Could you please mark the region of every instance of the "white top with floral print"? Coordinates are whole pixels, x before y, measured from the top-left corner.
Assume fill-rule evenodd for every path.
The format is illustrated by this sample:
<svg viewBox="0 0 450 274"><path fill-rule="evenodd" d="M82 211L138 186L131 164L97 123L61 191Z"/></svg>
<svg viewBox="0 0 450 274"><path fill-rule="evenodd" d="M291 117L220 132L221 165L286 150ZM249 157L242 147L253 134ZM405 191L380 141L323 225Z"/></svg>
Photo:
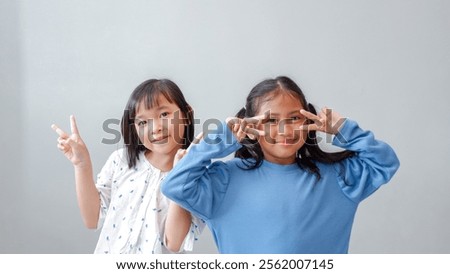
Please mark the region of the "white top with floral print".
<svg viewBox="0 0 450 274"><path fill-rule="evenodd" d="M164 227L169 204L169 200L160 192L160 185L167 173L156 168L149 163L143 152L139 156L136 167L131 169L128 166L124 149L120 149L112 153L97 178L96 186L99 192L101 205L98 228L102 228L96 248L94 253L111 253L115 254L124 253L170 253L164 245ZM192 251L194 243L205 226L204 221L192 215L191 227L179 252Z"/></svg>

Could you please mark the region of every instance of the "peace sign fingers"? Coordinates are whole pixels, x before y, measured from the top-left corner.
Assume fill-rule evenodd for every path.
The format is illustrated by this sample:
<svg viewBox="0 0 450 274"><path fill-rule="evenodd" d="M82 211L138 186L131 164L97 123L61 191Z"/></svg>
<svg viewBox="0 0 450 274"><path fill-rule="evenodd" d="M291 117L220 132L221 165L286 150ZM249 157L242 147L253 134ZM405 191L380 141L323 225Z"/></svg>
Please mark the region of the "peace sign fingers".
<svg viewBox="0 0 450 274"><path fill-rule="evenodd" d="M261 130L258 130L257 127L258 126L266 121L268 117L268 113L252 117L247 117L242 119L241 126L240 125L241 130L247 134L250 139L254 140L259 136L266 136L265 131Z"/></svg>
<svg viewBox="0 0 450 274"><path fill-rule="evenodd" d="M247 122L242 119L235 117L228 117L226 120L226 122L228 126L239 142L243 140L247 134L244 132Z"/></svg>
<svg viewBox="0 0 450 274"><path fill-rule="evenodd" d="M70 120L71 134L79 136L79 131L76 122L75 118L72 114L70 117ZM59 136L60 137L65 139L70 137L68 134L55 124L52 124L51 127Z"/></svg>
<svg viewBox="0 0 450 274"><path fill-rule="evenodd" d="M258 116L242 118L232 117L227 118L226 122L230 129L237 138L239 142L243 140L247 135L250 139L255 140L259 136L265 136L265 132L262 130L258 130L257 127L267 119L268 113L263 114Z"/></svg>
<svg viewBox="0 0 450 274"><path fill-rule="evenodd" d="M325 122L323 118L324 117L319 117L319 116L312 113L301 108L300 113L310 120L312 120L316 126L317 125L319 127L323 126L324 122Z"/></svg>
<svg viewBox="0 0 450 274"><path fill-rule="evenodd" d="M302 125L299 130L314 131L321 131L330 134L337 134L341 126L345 120L342 116L328 107L324 107L318 115L316 115L308 111L304 110L305 109L300 110L300 113L310 120L314 122L313 124Z"/></svg>
<svg viewBox="0 0 450 274"><path fill-rule="evenodd" d="M247 117L243 118L247 123L251 124L258 125L265 122L268 118L269 116L269 112L266 112L266 113L259 115L251 117Z"/></svg>
<svg viewBox="0 0 450 274"><path fill-rule="evenodd" d="M59 136L59 137L64 138L68 138L69 136L69 135L56 125L54 124L52 124L51 127Z"/></svg>
<svg viewBox="0 0 450 274"><path fill-rule="evenodd" d="M72 114L70 117L70 121L71 135L70 135L54 124L51 125L51 127L59 136L57 140L57 148L75 165L83 164L89 160L89 154L85 144L79 135L79 133L76 122L75 118Z"/></svg>

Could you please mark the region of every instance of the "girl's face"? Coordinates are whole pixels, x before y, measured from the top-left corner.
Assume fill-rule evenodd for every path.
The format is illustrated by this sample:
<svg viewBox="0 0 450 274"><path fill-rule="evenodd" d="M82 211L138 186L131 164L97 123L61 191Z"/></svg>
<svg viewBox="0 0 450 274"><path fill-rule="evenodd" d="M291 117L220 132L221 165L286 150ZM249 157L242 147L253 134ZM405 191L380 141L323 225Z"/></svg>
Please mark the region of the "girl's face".
<svg viewBox="0 0 450 274"><path fill-rule="evenodd" d="M306 123L306 118L300 112L303 107L298 98L287 92L279 92L269 100L264 101L259 108L257 115L268 113L269 115L268 121L260 125L257 129L265 131L266 136L260 136L258 140L264 155L265 160L274 163L285 165L295 163L296 153L304 144L307 136L307 131L300 131L299 127ZM267 94L272 97L273 94Z"/></svg>
<svg viewBox="0 0 450 274"><path fill-rule="evenodd" d="M143 101L140 102L136 112L135 122L134 124L140 140L143 145L154 154L166 155L174 155L182 146L185 127L185 118L179 107L174 103L169 102L162 94L158 98L158 105L147 110Z"/></svg>

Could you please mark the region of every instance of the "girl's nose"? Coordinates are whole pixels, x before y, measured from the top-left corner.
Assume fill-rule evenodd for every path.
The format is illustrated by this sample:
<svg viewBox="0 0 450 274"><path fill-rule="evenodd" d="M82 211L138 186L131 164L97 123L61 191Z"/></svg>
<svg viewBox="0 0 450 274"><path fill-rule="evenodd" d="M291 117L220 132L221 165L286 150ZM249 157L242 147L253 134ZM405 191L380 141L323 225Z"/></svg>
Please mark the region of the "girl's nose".
<svg viewBox="0 0 450 274"><path fill-rule="evenodd" d="M151 119L153 120L149 123L150 125L149 133L150 131L152 134L156 134L162 131L163 125L163 119Z"/></svg>
<svg viewBox="0 0 450 274"><path fill-rule="evenodd" d="M286 120L281 120L278 125L278 134L282 136L293 136L294 129L292 123L289 121L291 120L284 119Z"/></svg>

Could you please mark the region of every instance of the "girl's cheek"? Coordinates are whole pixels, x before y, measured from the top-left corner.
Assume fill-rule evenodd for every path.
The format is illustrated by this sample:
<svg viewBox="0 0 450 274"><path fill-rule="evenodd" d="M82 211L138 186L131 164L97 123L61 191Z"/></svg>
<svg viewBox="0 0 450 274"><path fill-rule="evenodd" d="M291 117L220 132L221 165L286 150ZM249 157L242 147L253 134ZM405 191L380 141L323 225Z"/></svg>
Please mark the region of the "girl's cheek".
<svg viewBox="0 0 450 274"><path fill-rule="evenodd" d="M278 131L278 125L274 124L271 124L271 125L266 128L268 128L266 134L272 138L275 139L277 135Z"/></svg>
<svg viewBox="0 0 450 274"><path fill-rule="evenodd" d="M149 139L147 137L147 132L146 127L140 127L136 126L136 131L138 135L140 141L143 145L145 142L145 140Z"/></svg>
<svg viewBox="0 0 450 274"><path fill-rule="evenodd" d="M261 139L260 140L265 142L271 144L275 143L275 140L277 136L276 125L264 124L265 125L261 125L258 129L265 132L265 136L260 136Z"/></svg>
<svg viewBox="0 0 450 274"><path fill-rule="evenodd" d="M175 119L171 119L169 124L168 127L169 132L170 130L170 135L176 140L183 137L184 130L185 124L181 123L180 120Z"/></svg>
<svg viewBox="0 0 450 274"><path fill-rule="evenodd" d="M261 124L263 125L260 125L256 128L259 130L264 132L265 134L265 136L271 136L271 132L270 125L266 124Z"/></svg>

